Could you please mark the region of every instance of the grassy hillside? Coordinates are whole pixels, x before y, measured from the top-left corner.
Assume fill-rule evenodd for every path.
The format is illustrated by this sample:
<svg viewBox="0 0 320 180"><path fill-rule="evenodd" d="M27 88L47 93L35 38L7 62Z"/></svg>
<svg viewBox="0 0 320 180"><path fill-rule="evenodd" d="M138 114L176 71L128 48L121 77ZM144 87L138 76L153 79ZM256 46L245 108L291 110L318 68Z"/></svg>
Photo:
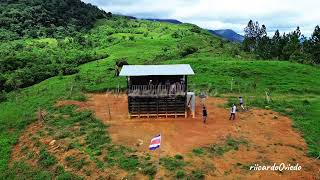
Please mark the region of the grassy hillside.
<svg viewBox="0 0 320 180"><path fill-rule="evenodd" d="M126 87L125 78L121 77L115 77L113 68L117 59L125 59L131 64L164 64L187 63L191 65L195 71L196 75L190 78L190 90L206 90L212 95L230 97L231 101L240 94L244 96L250 105L273 109L291 116L294 120L294 125L303 135L309 146L309 154L316 157L320 154L319 129L319 123L317 116L320 105L320 74L319 68L306 65L275 61L255 61L251 56L240 51L237 44L227 43L203 30L189 24L178 25L138 20L130 20L120 17L115 17L111 19L99 21L90 32L81 34L79 41L74 36L63 39L30 39L14 41L0 44L6 53L11 51L13 58L24 57L18 60L19 67L9 71L2 71L1 75L6 78L18 77L21 72L21 78L25 77L23 70L28 68L30 74L35 74L40 66L37 58L49 59L48 64L43 64L43 68L47 70L48 65L57 65L60 59L64 59L60 65L68 65L69 60L76 71L70 74L62 72L60 66L52 67L52 74L38 80L36 85L29 84L22 88L16 84L10 85L12 91L5 94L6 98L0 105L0 174L5 173L5 177L12 178L19 169L26 169L25 173L18 174L22 177L29 178L34 177L46 171L49 177L59 176L51 172L49 168L40 168L33 170L29 170L23 166L16 166L6 171L10 157L11 148L16 143L19 136L27 125L35 121L36 117L35 113L39 107L50 110L56 101L60 99L67 99L86 100L82 93L91 92L99 92ZM274 102L270 103L265 102L264 97L266 89L271 92ZM22 50L13 50L11 44L22 44ZM88 61L84 61L80 54L92 53ZM5 57L0 59L5 59L11 63L13 61ZM232 82L234 89L230 88ZM43 42L39 47L38 42Z"/></svg>

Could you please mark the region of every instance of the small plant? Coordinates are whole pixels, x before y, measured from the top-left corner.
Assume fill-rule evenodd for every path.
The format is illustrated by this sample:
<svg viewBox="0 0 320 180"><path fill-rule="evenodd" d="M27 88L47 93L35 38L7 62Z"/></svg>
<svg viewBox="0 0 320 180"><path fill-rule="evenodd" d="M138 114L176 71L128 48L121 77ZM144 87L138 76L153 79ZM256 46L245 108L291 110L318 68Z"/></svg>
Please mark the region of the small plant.
<svg viewBox="0 0 320 180"><path fill-rule="evenodd" d="M192 179L201 180L205 178L203 177L205 177L203 172L200 170L194 170L193 172L192 170L191 177Z"/></svg>
<svg viewBox="0 0 320 180"><path fill-rule="evenodd" d="M148 175L150 177L154 177L155 173L156 175L157 170L156 166L155 166L151 164L147 164L147 165L143 167L142 172L144 175Z"/></svg>
<svg viewBox="0 0 320 180"><path fill-rule="evenodd" d="M178 170L176 173L176 177L177 179L181 179L185 177L185 172L182 170Z"/></svg>
<svg viewBox="0 0 320 180"><path fill-rule="evenodd" d="M71 156L69 156L65 158L66 163L67 161L68 166L70 166L74 168L75 169L79 170L83 168L83 166L87 165L89 163L84 159L86 158L83 158L79 160L78 161L75 157Z"/></svg>
<svg viewBox="0 0 320 180"><path fill-rule="evenodd" d="M119 160L119 164L120 168L125 169L123 170L134 171L139 164L138 158L136 156L133 156L129 157L121 157Z"/></svg>
<svg viewBox="0 0 320 180"><path fill-rule="evenodd" d="M56 158L52 155L48 153L45 149L41 149L40 151L38 163L41 164L39 165L45 168L47 168L56 164L57 162Z"/></svg>
<svg viewBox="0 0 320 180"><path fill-rule="evenodd" d="M191 151L195 154L195 155L200 156L204 154L205 152L203 148L196 148Z"/></svg>
<svg viewBox="0 0 320 180"><path fill-rule="evenodd" d="M170 157L164 157L160 159L161 164L167 169L171 171L176 171L174 170L182 169L185 165L186 167L186 162L185 162L182 160Z"/></svg>

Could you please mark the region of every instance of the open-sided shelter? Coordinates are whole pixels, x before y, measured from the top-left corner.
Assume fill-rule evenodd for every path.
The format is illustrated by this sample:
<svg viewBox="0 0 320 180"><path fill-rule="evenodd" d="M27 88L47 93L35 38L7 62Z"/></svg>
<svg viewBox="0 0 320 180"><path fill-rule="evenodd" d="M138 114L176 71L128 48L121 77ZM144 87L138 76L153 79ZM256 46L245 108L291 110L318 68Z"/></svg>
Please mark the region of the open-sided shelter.
<svg viewBox="0 0 320 180"><path fill-rule="evenodd" d="M187 93L188 75L194 75L194 72L189 64L178 64L176 65L124 65L120 73L120 76L126 76L127 80L128 108L130 117L137 116L135 117L148 116L146 117L155 116L157 117L162 116L168 117L169 116L187 116Z"/></svg>

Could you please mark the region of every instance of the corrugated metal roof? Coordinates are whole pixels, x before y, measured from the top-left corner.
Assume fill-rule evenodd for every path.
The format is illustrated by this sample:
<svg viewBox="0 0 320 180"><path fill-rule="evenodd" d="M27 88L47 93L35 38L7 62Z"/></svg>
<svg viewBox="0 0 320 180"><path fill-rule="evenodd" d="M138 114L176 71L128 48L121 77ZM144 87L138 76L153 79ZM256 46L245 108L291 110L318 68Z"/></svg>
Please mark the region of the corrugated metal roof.
<svg viewBox="0 0 320 180"><path fill-rule="evenodd" d="M177 64L175 65L124 65L119 75L122 76L140 76L159 75L194 75L194 72L189 64Z"/></svg>

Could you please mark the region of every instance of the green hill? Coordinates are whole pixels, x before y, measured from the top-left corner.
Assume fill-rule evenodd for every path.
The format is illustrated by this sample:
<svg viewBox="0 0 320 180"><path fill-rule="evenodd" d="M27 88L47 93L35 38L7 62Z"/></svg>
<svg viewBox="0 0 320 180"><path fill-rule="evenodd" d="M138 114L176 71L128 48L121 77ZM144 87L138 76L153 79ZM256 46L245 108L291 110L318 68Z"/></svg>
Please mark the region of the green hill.
<svg viewBox="0 0 320 180"><path fill-rule="evenodd" d="M3 173L8 179L15 176L14 172L20 172L21 177L34 178L41 173L35 170L19 171L20 166L7 170L12 146L17 142L19 136L27 125L35 121L35 113L39 107L52 111L54 103L60 99L66 99L85 100L84 93L91 92L101 92L126 87L125 78L114 76L114 65L117 60L124 59L130 64L171 64L188 63L194 68L196 75L190 78L190 89L195 91L206 90L213 96L223 96L229 98L231 103L240 94L246 98L248 105L265 108L270 108L291 116L294 120L294 127L301 132L309 146L309 155L316 157L320 154L319 129L319 122L316 115L318 114L320 94L320 71L318 67L292 63L284 61L262 61L253 59L252 55L242 52L239 44L226 42L204 30L190 24L182 24L178 25L140 20L130 20L124 17L116 16L111 18L99 20L91 30L62 38L28 38L0 43L0 64L0 88L3 92L0 99L0 174ZM264 100L265 91L272 92L273 102L269 103ZM48 176L53 177L57 175L44 169ZM232 82L233 88L229 87Z"/></svg>
<svg viewBox="0 0 320 180"><path fill-rule="evenodd" d="M58 0L60 1L52 0L5 0L0 2L0 41L18 39L24 37L34 38L41 37L62 37L73 34L78 31L85 30L91 28L97 19L103 18L111 15L90 4L86 4L78 0Z"/></svg>

